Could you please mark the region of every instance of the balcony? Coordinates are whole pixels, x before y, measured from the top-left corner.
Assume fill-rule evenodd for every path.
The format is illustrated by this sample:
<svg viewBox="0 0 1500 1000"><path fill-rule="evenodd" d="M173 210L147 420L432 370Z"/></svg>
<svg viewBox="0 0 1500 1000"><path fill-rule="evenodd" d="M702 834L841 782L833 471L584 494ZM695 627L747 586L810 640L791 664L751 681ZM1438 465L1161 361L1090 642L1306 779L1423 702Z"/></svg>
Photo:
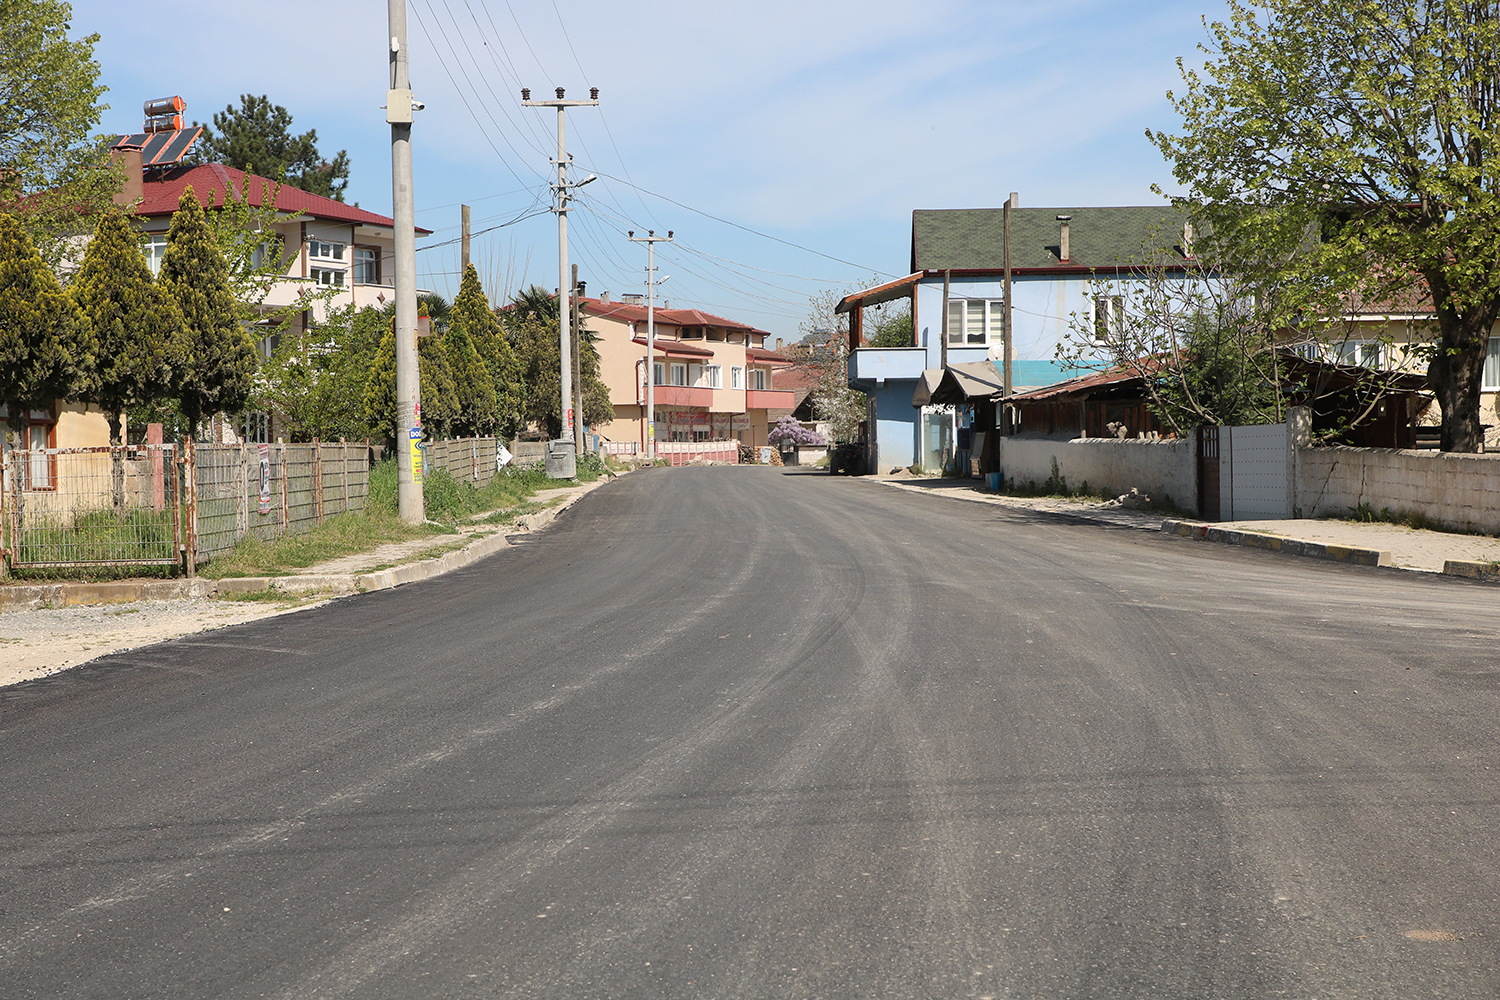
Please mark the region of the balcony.
<svg viewBox="0 0 1500 1000"><path fill-rule="evenodd" d="M795 393L784 390L746 390L745 409L792 409L795 405Z"/></svg>
<svg viewBox="0 0 1500 1000"><path fill-rule="evenodd" d="M690 387L670 385L655 385L654 390L654 405L659 406L677 406L709 409L713 401L713 390L708 388Z"/></svg>
<svg viewBox="0 0 1500 1000"><path fill-rule="evenodd" d="M866 384L887 380L915 380L920 378L923 370L928 366L927 350L920 347L903 348L859 348L850 353L848 361L848 378L851 385L857 382Z"/></svg>

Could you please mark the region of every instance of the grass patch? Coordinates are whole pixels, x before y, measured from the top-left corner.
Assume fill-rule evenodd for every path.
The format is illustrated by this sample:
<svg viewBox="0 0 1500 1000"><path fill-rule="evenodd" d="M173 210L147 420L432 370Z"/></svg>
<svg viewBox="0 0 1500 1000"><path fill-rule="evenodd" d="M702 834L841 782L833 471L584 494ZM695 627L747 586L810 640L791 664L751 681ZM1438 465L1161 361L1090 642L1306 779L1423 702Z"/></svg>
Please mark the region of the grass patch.
<svg viewBox="0 0 1500 1000"><path fill-rule="evenodd" d="M325 561L359 553L388 542L410 541L439 533L432 525L407 525L391 514L375 511L338 514L307 532L266 541L251 536L244 539L230 552L215 558L199 570L202 576L215 579L230 577L284 575Z"/></svg>
<svg viewBox="0 0 1500 1000"><path fill-rule="evenodd" d="M1446 530L1441 523L1428 517L1424 512L1413 510L1392 510L1389 506L1376 511L1370 503L1366 502L1350 509L1348 520L1358 523L1386 523L1418 530L1427 530L1442 531Z"/></svg>

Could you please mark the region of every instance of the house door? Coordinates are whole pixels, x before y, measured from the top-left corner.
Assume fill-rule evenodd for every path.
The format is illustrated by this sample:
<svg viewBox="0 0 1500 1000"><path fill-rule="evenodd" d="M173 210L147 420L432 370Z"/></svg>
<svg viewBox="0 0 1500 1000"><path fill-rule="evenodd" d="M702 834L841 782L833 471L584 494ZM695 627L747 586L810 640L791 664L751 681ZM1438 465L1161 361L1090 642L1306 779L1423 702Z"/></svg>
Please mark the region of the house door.
<svg viewBox="0 0 1500 1000"><path fill-rule="evenodd" d="M1197 428L1197 451L1198 507L1199 517L1208 521L1218 521L1220 517L1220 459L1219 442L1220 428L1216 426L1205 426Z"/></svg>

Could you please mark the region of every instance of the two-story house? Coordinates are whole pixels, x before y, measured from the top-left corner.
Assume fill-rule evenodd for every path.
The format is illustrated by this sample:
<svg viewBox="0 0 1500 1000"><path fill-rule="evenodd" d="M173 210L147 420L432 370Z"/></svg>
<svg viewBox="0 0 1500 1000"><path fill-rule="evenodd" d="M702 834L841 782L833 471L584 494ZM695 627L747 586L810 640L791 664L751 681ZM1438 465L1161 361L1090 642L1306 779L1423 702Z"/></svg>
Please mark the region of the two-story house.
<svg viewBox="0 0 1500 1000"><path fill-rule="evenodd" d="M615 417L611 423L595 428L606 441L635 441L644 450L646 442L647 377L653 381L655 436L656 441L734 440L751 447L767 444L768 427L795 407L795 394L773 388L773 367L787 363L783 356L766 348L766 333L746 324L694 309L655 309L655 348L648 367L646 359L648 312L637 296L627 296L625 301L610 301L607 293L599 298L583 298L580 303L600 357L600 378L609 389Z"/></svg>
<svg viewBox="0 0 1500 1000"><path fill-rule="evenodd" d="M837 312L849 314L849 383L869 395L868 467L883 470L916 463L934 472L957 453L961 416L952 406L912 404L930 395L945 365L985 362L1001 365L1003 357L1005 251L1003 209L914 210L909 275L853 293L839 303ZM1183 217L1170 206L1011 209L1011 237L1013 386L1049 384L1077 373L1053 361L1059 343L1082 332L1104 340L1117 320L1122 305L1100 291L1100 281L1131 273L1130 262L1140 260L1148 247L1165 248L1179 259L1167 267L1185 274L1196 267L1183 234ZM915 341L908 347L874 349L864 345L862 309L898 299L910 300Z"/></svg>

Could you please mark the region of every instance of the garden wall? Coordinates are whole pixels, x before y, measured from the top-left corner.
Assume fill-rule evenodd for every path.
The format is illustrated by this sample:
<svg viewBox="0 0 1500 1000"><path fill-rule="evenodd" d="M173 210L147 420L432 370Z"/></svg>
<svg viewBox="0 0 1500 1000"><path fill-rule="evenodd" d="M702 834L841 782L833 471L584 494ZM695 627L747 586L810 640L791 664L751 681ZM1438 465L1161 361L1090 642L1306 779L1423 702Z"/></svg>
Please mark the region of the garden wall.
<svg viewBox="0 0 1500 1000"><path fill-rule="evenodd" d="M1339 517L1366 503L1373 511L1416 512L1449 528L1500 534L1500 454L1457 454L1426 451L1340 447L1304 447L1296 449L1296 507L1302 517Z"/></svg>
<svg viewBox="0 0 1500 1000"><path fill-rule="evenodd" d="M1052 463L1055 458L1058 472L1072 490L1086 484L1109 495L1119 495L1135 488L1159 502L1169 499L1180 507L1191 508L1196 504L1196 456L1192 439L1164 440L1078 438L1067 441L1044 438L1008 437L999 440L999 463L1005 482L1040 486L1052 476Z"/></svg>

